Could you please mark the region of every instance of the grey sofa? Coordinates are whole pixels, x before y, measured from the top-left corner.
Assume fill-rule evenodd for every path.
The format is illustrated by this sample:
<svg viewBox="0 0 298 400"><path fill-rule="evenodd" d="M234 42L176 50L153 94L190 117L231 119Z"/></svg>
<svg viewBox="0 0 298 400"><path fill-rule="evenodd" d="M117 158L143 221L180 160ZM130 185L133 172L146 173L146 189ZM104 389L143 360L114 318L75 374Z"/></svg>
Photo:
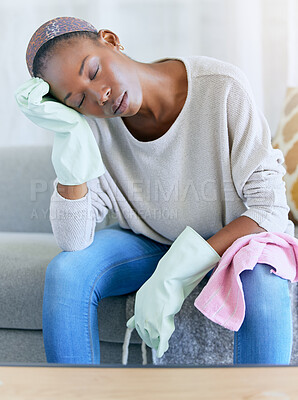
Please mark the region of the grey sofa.
<svg viewBox="0 0 298 400"><path fill-rule="evenodd" d="M51 146L42 147L13 147L0 149L0 207L1 211L0 228L0 363L41 363L46 362L42 333L42 302L45 272L48 264L61 250L56 244L49 220L49 211L50 197L53 190L52 183L56 176L51 163ZM203 281L186 300L180 312L175 318L176 329L170 340L170 347L163 357L156 360L152 355L151 349L146 347L147 362L163 365L176 364L231 364L233 352L233 333L209 321L193 307L193 301L207 281ZM134 293L123 296L110 297L102 300L98 308L98 317L101 352L101 364L121 364L123 345L126 329L126 322L133 313ZM130 338L128 364L142 364L141 340L134 330ZM297 322L297 303L298 291L296 284L291 284L294 326L296 332ZM109 214L105 220L96 226L96 231L116 221ZM297 363L298 351L296 336L295 334L292 363Z"/></svg>

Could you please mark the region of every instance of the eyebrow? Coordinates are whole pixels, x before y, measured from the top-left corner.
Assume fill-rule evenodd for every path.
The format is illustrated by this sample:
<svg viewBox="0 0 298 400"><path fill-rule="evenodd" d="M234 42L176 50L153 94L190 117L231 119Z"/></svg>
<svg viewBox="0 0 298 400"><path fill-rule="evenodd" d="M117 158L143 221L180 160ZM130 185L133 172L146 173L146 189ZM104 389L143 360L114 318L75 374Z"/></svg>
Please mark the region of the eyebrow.
<svg viewBox="0 0 298 400"><path fill-rule="evenodd" d="M80 77L83 73L84 68L86 59L90 56L88 55L83 59L79 72ZM69 92L64 98L64 102L66 102L66 101L72 94L72 92Z"/></svg>

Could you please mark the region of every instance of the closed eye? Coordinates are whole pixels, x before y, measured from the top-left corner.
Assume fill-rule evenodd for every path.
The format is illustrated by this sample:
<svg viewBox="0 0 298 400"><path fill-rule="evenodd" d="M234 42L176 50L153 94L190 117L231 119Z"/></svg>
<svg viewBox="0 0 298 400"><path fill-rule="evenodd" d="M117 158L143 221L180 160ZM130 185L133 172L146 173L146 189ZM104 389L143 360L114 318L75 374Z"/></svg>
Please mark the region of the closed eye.
<svg viewBox="0 0 298 400"><path fill-rule="evenodd" d="M99 65L98 65L96 70L94 74L90 80L94 80L99 70ZM78 106L78 108L82 108L81 107L85 99L85 94L84 94L80 103Z"/></svg>
<svg viewBox="0 0 298 400"><path fill-rule="evenodd" d="M85 99L85 94L84 94L80 103L78 106L79 109L82 105Z"/></svg>
<svg viewBox="0 0 298 400"><path fill-rule="evenodd" d="M89 79L91 80L95 79L95 78L97 74L99 69L99 65L98 65L96 70L92 78Z"/></svg>

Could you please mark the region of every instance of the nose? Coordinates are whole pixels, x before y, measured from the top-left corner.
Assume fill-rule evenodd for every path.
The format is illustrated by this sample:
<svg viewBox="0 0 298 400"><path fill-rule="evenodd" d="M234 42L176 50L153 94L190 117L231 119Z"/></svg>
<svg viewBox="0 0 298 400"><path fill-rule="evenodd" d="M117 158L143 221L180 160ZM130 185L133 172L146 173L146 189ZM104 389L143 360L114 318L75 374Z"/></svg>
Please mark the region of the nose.
<svg viewBox="0 0 298 400"><path fill-rule="evenodd" d="M111 88L106 86L100 89L101 90L94 91L95 98L99 105L104 105L108 100L111 94Z"/></svg>
<svg viewBox="0 0 298 400"><path fill-rule="evenodd" d="M100 94L101 98L102 99L98 101L101 103L99 104L102 105L109 99L111 92L111 88L107 87L106 87L102 89Z"/></svg>
<svg viewBox="0 0 298 400"><path fill-rule="evenodd" d="M111 88L107 86L103 86L105 87L94 89L90 89L89 87L89 94L93 100L97 103L102 106L109 98L111 94Z"/></svg>

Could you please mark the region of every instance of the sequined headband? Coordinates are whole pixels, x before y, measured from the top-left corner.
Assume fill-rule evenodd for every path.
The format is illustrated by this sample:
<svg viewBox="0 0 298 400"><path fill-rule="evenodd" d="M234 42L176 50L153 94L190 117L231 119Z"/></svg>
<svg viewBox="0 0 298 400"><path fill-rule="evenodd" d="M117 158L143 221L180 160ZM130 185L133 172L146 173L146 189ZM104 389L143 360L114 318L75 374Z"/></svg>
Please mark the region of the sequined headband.
<svg viewBox="0 0 298 400"><path fill-rule="evenodd" d="M93 32L98 33L97 29L93 25L89 23L84 20L72 17L57 17L47 22L40 26L32 36L29 42L26 53L26 61L29 72L32 77L33 75L33 66L34 58L41 46L51 39L66 33L74 32L79 31L89 31Z"/></svg>

